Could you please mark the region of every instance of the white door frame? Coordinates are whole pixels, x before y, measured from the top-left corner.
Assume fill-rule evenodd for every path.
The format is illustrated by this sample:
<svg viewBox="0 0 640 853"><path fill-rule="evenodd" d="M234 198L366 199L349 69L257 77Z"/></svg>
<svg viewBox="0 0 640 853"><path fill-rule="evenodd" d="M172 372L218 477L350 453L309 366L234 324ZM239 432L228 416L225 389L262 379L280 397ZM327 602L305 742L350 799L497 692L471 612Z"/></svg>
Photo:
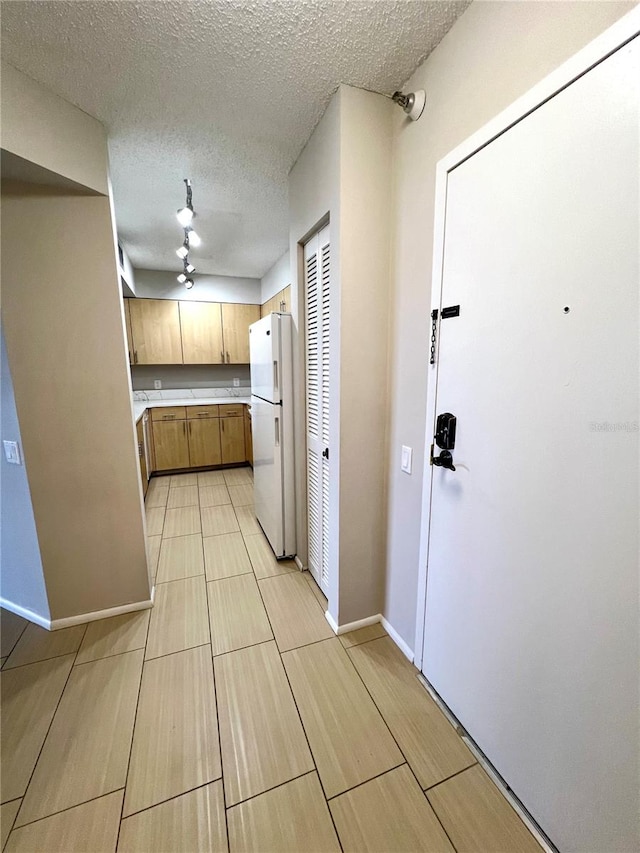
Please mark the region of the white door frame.
<svg viewBox="0 0 640 853"><path fill-rule="evenodd" d="M431 309L441 309L448 173L517 123L640 33L640 5L632 10L532 88L438 162L436 169L434 236ZM436 414L436 395L439 354L440 332L438 324L435 364L430 366L427 394L421 523L414 659L415 666L422 671L426 603L433 469L430 464L429 450L433 440Z"/></svg>

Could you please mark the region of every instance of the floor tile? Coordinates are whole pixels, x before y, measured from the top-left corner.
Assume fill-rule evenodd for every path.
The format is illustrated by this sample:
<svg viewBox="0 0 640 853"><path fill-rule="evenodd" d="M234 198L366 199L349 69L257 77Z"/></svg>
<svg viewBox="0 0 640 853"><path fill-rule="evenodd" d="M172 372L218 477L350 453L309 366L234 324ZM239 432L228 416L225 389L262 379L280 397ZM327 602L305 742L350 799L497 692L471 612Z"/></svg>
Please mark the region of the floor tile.
<svg viewBox="0 0 640 853"><path fill-rule="evenodd" d="M76 660L76 665L103 658L144 648L146 641L151 609L125 614L89 623Z"/></svg>
<svg viewBox="0 0 640 853"><path fill-rule="evenodd" d="M231 853L298 853L339 853L340 847L320 784L316 773L311 773L231 808L228 812L229 840Z"/></svg>
<svg viewBox="0 0 640 853"><path fill-rule="evenodd" d="M328 608L328 600L318 585L310 572L311 571L304 571L303 575L315 597L324 612L326 612Z"/></svg>
<svg viewBox="0 0 640 853"><path fill-rule="evenodd" d="M18 666L69 654L76 652L80 647L86 628L85 624L53 631L49 631L34 624L29 624L5 664L5 670Z"/></svg>
<svg viewBox="0 0 640 853"><path fill-rule="evenodd" d="M339 635L339 638L344 647L347 648L387 636L386 632L380 623L376 623L362 628Z"/></svg>
<svg viewBox="0 0 640 853"><path fill-rule="evenodd" d="M458 853L475 853L479 850L489 850L493 853L541 853L541 848L519 817L479 765L474 766L426 792L428 798Z"/></svg>
<svg viewBox="0 0 640 853"><path fill-rule="evenodd" d="M208 485L199 487L200 506L204 507L209 506L217 506L231 503L231 499L227 487L224 484L220 485Z"/></svg>
<svg viewBox="0 0 640 853"><path fill-rule="evenodd" d="M5 853L33 853L33 851L45 851L52 853L113 853L117 842L121 810L123 791L120 790L17 829L12 831Z"/></svg>
<svg viewBox="0 0 640 853"><path fill-rule="evenodd" d="M17 818L17 826L27 823L124 787L142 667L143 651L139 650L74 667L55 715Z"/></svg>
<svg viewBox="0 0 640 853"><path fill-rule="evenodd" d="M0 611L0 656L5 657L9 655L18 640L29 623L26 619L3 608Z"/></svg>
<svg viewBox="0 0 640 853"><path fill-rule="evenodd" d="M331 800L329 805L345 853L376 853L381 850L390 853L424 850L430 853L456 853L419 785L406 764Z"/></svg>
<svg viewBox="0 0 640 853"><path fill-rule="evenodd" d="M252 567L241 532L237 532L211 537L205 537L203 541L205 566L207 581L211 581L246 573L253 573Z"/></svg>
<svg viewBox="0 0 640 853"><path fill-rule="evenodd" d="M282 657L326 795L332 797L385 771L404 763L404 759L338 639L336 638L284 653Z"/></svg>
<svg viewBox="0 0 640 853"><path fill-rule="evenodd" d="M156 587L155 605L152 611L146 650L146 660L201 645L210 643L205 581L202 575L161 584Z"/></svg>
<svg viewBox="0 0 640 853"><path fill-rule="evenodd" d="M249 466L244 467L224 470L224 479L227 484L232 486L248 484L253 484L253 473Z"/></svg>
<svg viewBox="0 0 640 853"><path fill-rule="evenodd" d="M239 506L235 508L236 516L242 533L246 536L259 534L263 535L260 527L256 519L254 508L253 506Z"/></svg>
<svg viewBox="0 0 640 853"><path fill-rule="evenodd" d="M211 651L207 645L148 661L144 665L123 814L128 815L217 779L222 775L215 707L215 700Z"/></svg>
<svg viewBox="0 0 640 853"><path fill-rule="evenodd" d="M188 535L202 532L201 531L200 511L199 506L192 506L169 509L166 510L166 514L163 533L163 538Z"/></svg>
<svg viewBox="0 0 640 853"><path fill-rule="evenodd" d="M239 575L207 583L212 650L214 656L273 639L273 635L255 578L252 573Z"/></svg>
<svg viewBox="0 0 640 853"><path fill-rule="evenodd" d="M246 546L257 578L265 578L285 574L300 573L298 568L294 561L290 560L277 560L264 534L260 531L257 535L245 535Z"/></svg>
<svg viewBox="0 0 640 853"><path fill-rule="evenodd" d="M197 485L197 473L187 473L174 475L170 475L170 486L171 488Z"/></svg>
<svg viewBox="0 0 640 853"><path fill-rule="evenodd" d="M1 755L2 771L0 778L1 800L5 802L23 796L76 656L72 654L10 670L0 673L1 715L2 719L1 734Z"/></svg>
<svg viewBox="0 0 640 853"><path fill-rule="evenodd" d="M149 481L147 495L154 492L158 489L164 489L169 488L171 479L171 475L157 475L152 477Z"/></svg>
<svg viewBox="0 0 640 853"><path fill-rule="evenodd" d="M199 504L198 485L191 485L189 486L182 486L170 489L168 497L167 506L169 509L188 506L195 506Z"/></svg>
<svg viewBox="0 0 640 853"><path fill-rule="evenodd" d="M122 823L117 853L140 853L144 851L170 851L174 853L227 853L226 824L222 783L218 781L207 785L124 819Z"/></svg>
<svg viewBox="0 0 640 853"><path fill-rule="evenodd" d="M462 740L417 679L417 671L406 659L391 639L387 637L350 648L348 653L422 787L428 787L475 763L475 759Z"/></svg>
<svg viewBox="0 0 640 853"><path fill-rule="evenodd" d="M277 576L259 581L260 589L275 636L280 652L333 637L334 634L300 571L295 574Z"/></svg>
<svg viewBox="0 0 640 853"><path fill-rule="evenodd" d="M0 808L0 850L3 850L8 837L21 802L20 798L4 804Z"/></svg>
<svg viewBox="0 0 640 853"><path fill-rule="evenodd" d="M164 539L161 546L156 582L160 583L203 574L204 570L204 561L202 537L200 533L185 536L181 536Z"/></svg>
<svg viewBox="0 0 640 853"><path fill-rule="evenodd" d="M1 658L0 659L0 669L2 668L7 658L5 657Z"/></svg>
<svg viewBox="0 0 640 853"><path fill-rule="evenodd" d="M242 484L240 485L229 485L227 486L231 500L234 506L253 506L254 502L254 493L253 484Z"/></svg>
<svg viewBox="0 0 640 853"><path fill-rule="evenodd" d="M197 476L198 486L225 485L225 480L223 471L218 471L198 472Z"/></svg>
<svg viewBox="0 0 640 853"><path fill-rule="evenodd" d="M155 580L162 538L161 534L154 536L147 536L147 557L149 570L152 580Z"/></svg>
<svg viewBox="0 0 640 853"><path fill-rule="evenodd" d="M166 486L158 487L152 490L149 486L145 500L145 506L148 508L161 507L165 507L167 503L169 491L169 485L167 482Z"/></svg>
<svg viewBox="0 0 640 853"><path fill-rule="evenodd" d="M313 762L280 657L274 642L270 642L216 657L214 663L225 789L227 806L256 795L314 769Z"/></svg>
<svg viewBox="0 0 640 853"><path fill-rule="evenodd" d="M162 535L165 515L165 507L148 507L146 510L146 527L147 537Z"/></svg>
<svg viewBox="0 0 640 853"><path fill-rule="evenodd" d="M238 531L239 527L233 507L229 505L213 507L201 507L200 511L202 519L202 532L204 537L224 534Z"/></svg>

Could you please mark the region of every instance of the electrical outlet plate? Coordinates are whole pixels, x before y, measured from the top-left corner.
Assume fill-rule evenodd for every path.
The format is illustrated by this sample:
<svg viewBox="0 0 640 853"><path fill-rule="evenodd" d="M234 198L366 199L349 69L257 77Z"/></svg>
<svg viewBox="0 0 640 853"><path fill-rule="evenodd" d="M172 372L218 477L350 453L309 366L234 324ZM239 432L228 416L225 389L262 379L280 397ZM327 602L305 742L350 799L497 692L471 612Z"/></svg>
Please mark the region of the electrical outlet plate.
<svg viewBox="0 0 640 853"><path fill-rule="evenodd" d="M412 448L406 446L402 446L401 459L401 470L406 473L411 474L412 466Z"/></svg>
<svg viewBox="0 0 640 853"><path fill-rule="evenodd" d="M3 440L3 444L6 461L9 463L20 465L21 463L20 449L17 441Z"/></svg>
<svg viewBox="0 0 640 853"><path fill-rule="evenodd" d="M238 378L234 378L233 381L233 387L239 387L240 385L240 379Z"/></svg>
<svg viewBox="0 0 640 853"><path fill-rule="evenodd" d="M161 390L162 386L162 381L160 380L154 380L154 390Z"/></svg>

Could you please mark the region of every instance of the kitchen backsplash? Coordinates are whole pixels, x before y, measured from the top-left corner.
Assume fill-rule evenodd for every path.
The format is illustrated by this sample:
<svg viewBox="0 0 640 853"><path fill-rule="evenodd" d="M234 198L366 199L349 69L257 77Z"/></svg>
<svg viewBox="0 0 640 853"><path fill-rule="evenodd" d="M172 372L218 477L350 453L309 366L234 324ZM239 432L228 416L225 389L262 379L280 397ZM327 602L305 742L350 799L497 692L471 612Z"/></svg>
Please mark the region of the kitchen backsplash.
<svg viewBox="0 0 640 853"><path fill-rule="evenodd" d="M249 365L136 365L131 367L132 385L134 391L154 391L154 381L160 380L162 384L162 390L171 389L218 389L225 390L232 387L235 391L250 388L250 370ZM234 387L233 379L238 379L240 384L239 389Z"/></svg>

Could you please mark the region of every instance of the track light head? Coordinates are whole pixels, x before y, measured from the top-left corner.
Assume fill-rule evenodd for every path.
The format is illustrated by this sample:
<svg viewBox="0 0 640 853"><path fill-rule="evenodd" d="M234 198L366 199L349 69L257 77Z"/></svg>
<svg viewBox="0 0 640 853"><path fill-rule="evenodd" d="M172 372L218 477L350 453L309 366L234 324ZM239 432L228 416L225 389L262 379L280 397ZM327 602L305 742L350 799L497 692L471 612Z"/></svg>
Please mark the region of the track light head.
<svg viewBox="0 0 640 853"><path fill-rule="evenodd" d="M201 240L198 234L192 229L186 229L186 239L188 242L189 246L197 247L201 245Z"/></svg>
<svg viewBox="0 0 640 853"><path fill-rule="evenodd" d="M177 211L177 217L180 224L185 228L190 225L192 221L194 216L194 212L192 208L188 207L183 207Z"/></svg>
<svg viewBox="0 0 640 853"><path fill-rule="evenodd" d="M185 243L178 249L176 251L177 256L181 259L183 259L187 257L189 249L189 245L187 240L185 240Z"/></svg>
<svg viewBox="0 0 640 853"><path fill-rule="evenodd" d="M191 289L194 285L194 281L190 278L186 278L185 282L184 283L186 289Z"/></svg>
<svg viewBox="0 0 640 853"><path fill-rule="evenodd" d="M184 273L180 273L177 277L177 281L180 283L185 283L187 279L187 277Z"/></svg>
<svg viewBox="0 0 640 853"><path fill-rule="evenodd" d="M186 261L186 258L185 260L185 271L186 273L191 274L196 271L196 269L194 265L189 262Z"/></svg>

